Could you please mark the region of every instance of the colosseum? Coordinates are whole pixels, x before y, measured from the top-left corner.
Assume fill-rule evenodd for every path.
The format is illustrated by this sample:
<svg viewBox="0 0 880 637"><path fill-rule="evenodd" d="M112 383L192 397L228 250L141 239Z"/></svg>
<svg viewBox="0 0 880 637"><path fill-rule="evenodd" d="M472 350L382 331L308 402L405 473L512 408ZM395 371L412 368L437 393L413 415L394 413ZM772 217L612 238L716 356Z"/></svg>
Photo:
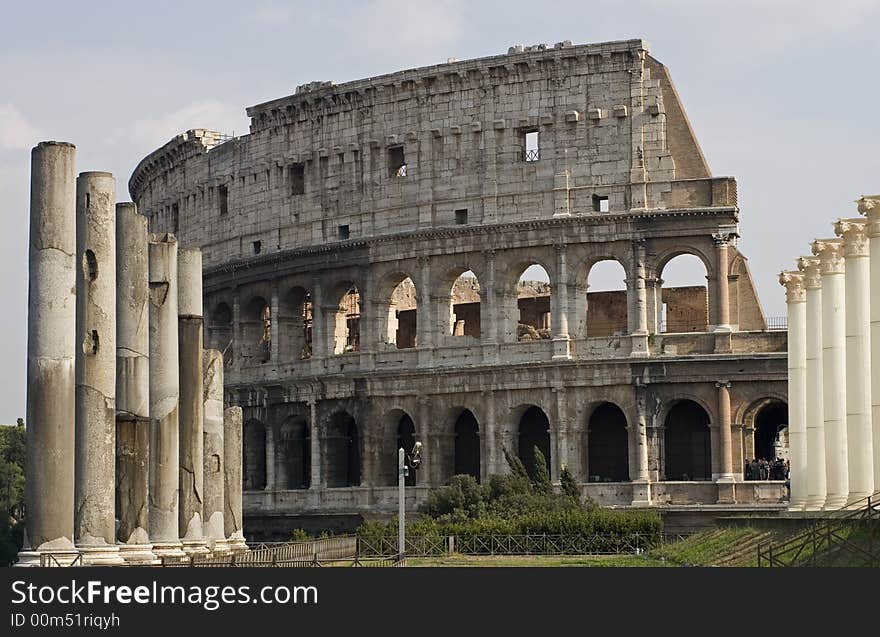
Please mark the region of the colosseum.
<svg viewBox="0 0 880 637"><path fill-rule="evenodd" d="M651 56L645 40L593 44L511 47L507 54L410 70L344 83L310 82L288 96L248 108L250 133L234 138L204 129L188 130L140 161L128 189L154 232L172 232L184 243L203 246L205 274L206 345L225 352L227 400L245 409L245 513L252 536L283 538L295 518L328 521L391 513L397 506L397 448L423 442L423 464L408 478L407 507L414 508L431 488L460 473L481 478L507 470L503 451L509 448L533 471L536 446L543 451L555 481L566 466L589 497L608 506L655 506L662 510L780 508L788 494L782 481L743 481L744 458L773 457L786 421L786 331L764 317L745 258L739 251L736 179L712 176L666 67ZM664 268L679 255L693 255L704 270L695 286L664 287ZM620 290L590 291L595 268L619 268Z"/></svg>

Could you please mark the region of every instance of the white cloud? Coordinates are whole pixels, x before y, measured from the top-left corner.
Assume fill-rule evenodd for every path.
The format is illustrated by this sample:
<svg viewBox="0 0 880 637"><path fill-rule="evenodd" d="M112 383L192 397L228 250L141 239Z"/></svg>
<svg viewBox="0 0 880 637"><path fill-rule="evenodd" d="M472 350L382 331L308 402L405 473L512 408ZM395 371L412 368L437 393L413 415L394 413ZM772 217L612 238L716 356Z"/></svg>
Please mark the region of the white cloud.
<svg viewBox="0 0 880 637"><path fill-rule="evenodd" d="M124 137L136 144L152 147L159 147L181 132L195 128L205 128L229 134L243 134L247 132L248 122L242 106L229 104L212 99L192 103L183 107L156 117L137 120L127 128Z"/></svg>
<svg viewBox="0 0 880 637"><path fill-rule="evenodd" d="M32 148L40 139L40 133L38 129L29 123L22 113L10 103L0 104L0 150L15 150Z"/></svg>

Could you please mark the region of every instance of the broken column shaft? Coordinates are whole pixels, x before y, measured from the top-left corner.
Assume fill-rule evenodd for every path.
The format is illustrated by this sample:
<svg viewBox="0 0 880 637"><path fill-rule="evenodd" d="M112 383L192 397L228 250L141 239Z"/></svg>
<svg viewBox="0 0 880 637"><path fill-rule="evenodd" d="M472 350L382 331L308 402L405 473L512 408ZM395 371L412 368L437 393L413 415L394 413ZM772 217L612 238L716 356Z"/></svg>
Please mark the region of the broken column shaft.
<svg viewBox="0 0 880 637"><path fill-rule="evenodd" d="M116 206L117 295L116 300L117 321L116 436L116 473L118 533L121 555L126 562L135 564L152 563L154 559L148 533L148 492L150 424L149 415L149 323L148 230L146 217L139 215L134 203L121 203Z"/></svg>
<svg viewBox="0 0 880 637"><path fill-rule="evenodd" d="M86 172L80 174L76 183L76 236L78 269L76 283L76 344L75 458L75 540L86 564L117 564L122 562L116 542L114 517L115 501L115 426L116 330L116 252L115 209L116 187L113 175L105 172Z"/></svg>
<svg viewBox="0 0 880 637"><path fill-rule="evenodd" d="M224 528L224 478L225 470L224 447L224 426L223 383L224 379L222 354L217 350L209 349L203 351L204 433L204 445L203 449L204 463L204 494L203 503L204 535L213 553L218 554L227 553L229 549Z"/></svg>
<svg viewBox="0 0 880 637"><path fill-rule="evenodd" d="M149 534L157 557L177 558L185 556L179 538L178 526L179 496L179 425L178 412L179 402L177 254L178 242L172 234L153 234L149 239L149 284L150 310L149 314L150 404L151 433L150 440L149 507Z"/></svg>
<svg viewBox="0 0 880 637"><path fill-rule="evenodd" d="M247 549L243 534L242 469L242 437L243 415L241 407L229 407L224 412L224 450L225 472L224 495L224 521L225 533L231 551L239 551Z"/></svg>
<svg viewBox="0 0 880 637"><path fill-rule="evenodd" d="M62 142L41 142L32 151L30 218L27 371L27 456L25 494L27 513L25 547L20 556L20 565L39 563L40 551L73 550L74 526L74 438L76 234L75 227L75 146Z"/></svg>
<svg viewBox="0 0 880 637"><path fill-rule="evenodd" d="M207 553L203 529L203 499L204 495L203 462L203 361L202 265L201 250L180 248L178 252L178 317L180 406L179 410L180 488L179 531L185 552L190 555Z"/></svg>

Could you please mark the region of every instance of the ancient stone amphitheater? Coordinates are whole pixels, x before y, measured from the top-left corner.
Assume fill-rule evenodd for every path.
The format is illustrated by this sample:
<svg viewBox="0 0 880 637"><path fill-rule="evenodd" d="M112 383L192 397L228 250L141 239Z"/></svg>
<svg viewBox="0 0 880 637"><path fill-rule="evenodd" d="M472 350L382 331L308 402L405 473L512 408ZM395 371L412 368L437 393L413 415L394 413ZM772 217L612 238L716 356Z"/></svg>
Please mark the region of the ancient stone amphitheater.
<svg viewBox="0 0 880 637"><path fill-rule="evenodd" d="M512 47L507 54L416 69L340 84L313 82L297 88L295 94L248 108L250 134L232 138L198 128L182 134L140 161L129 182L130 193L155 232L169 232L204 251L206 345L226 353L226 401L244 407L245 511L251 533L267 535L290 526L289 517L388 513L396 507L396 450L422 441L425 461L410 479L410 507L456 473L484 477L506 470L503 448L517 452L532 471L535 445L543 451L555 481L566 466L595 500L607 504L662 507L770 505L786 498L782 482L743 482L743 459L779 453L777 434L786 424L786 332L767 327L744 257L736 248L739 212L735 179L711 175L666 67L649 55L646 41L634 40L598 44ZM682 254L694 255L705 267L705 283L680 289L662 285L666 263ZM591 269L606 259L620 263L621 290L589 292Z"/></svg>

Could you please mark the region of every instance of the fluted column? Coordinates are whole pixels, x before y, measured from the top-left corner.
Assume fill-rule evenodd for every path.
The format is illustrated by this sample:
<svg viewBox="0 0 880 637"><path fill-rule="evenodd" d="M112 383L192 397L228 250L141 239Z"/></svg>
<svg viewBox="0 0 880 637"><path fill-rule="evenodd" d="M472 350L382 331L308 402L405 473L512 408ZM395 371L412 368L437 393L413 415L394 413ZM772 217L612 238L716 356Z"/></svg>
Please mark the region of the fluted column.
<svg viewBox="0 0 880 637"><path fill-rule="evenodd" d="M822 283L818 259L811 257L800 257L798 261L798 268L804 274L805 298L805 323L806 337L805 341L806 391L806 435L807 499L804 509L813 511L823 509L827 492L824 424L822 326Z"/></svg>
<svg viewBox="0 0 880 637"><path fill-rule="evenodd" d="M807 407L806 374L806 291L803 273L787 271L779 274L779 281L786 289L788 336L787 344L788 354L788 428L790 459L790 509L803 510L807 500L807 452L806 429Z"/></svg>
<svg viewBox="0 0 880 637"><path fill-rule="evenodd" d="M822 340L823 362L823 390L827 493L824 509L829 510L837 509L845 505L848 495L847 447L846 432L846 402L845 273L842 241L835 239L813 241L812 248L814 255L819 257L822 282Z"/></svg>
<svg viewBox="0 0 880 637"><path fill-rule="evenodd" d="M847 459L849 488L848 503L855 502L872 494L874 489L871 419L870 314L869 247L865 219L842 219L834 224L836 235L843 237L845 265L846 411Z"/></svg>
<svg viewBox="0 0 880 637"><path fill-rule="evenodd" d="M867 217L867 233L869 238L870 268L870 339L871 393L873 477L874 488L880 488L880 195L862 196L858 201L858 211Z"/></svg>
<svg viewBox="0 0 880 637"><path fill-rule="evenodd" d="M41 551L74 550L74 463L76 262L75 167L75 146L64 142L42 142L32 149L29 251L28 257L27 428L25 497L27 518L23 549L19 556L19 565L39 564Z"/></svg>

